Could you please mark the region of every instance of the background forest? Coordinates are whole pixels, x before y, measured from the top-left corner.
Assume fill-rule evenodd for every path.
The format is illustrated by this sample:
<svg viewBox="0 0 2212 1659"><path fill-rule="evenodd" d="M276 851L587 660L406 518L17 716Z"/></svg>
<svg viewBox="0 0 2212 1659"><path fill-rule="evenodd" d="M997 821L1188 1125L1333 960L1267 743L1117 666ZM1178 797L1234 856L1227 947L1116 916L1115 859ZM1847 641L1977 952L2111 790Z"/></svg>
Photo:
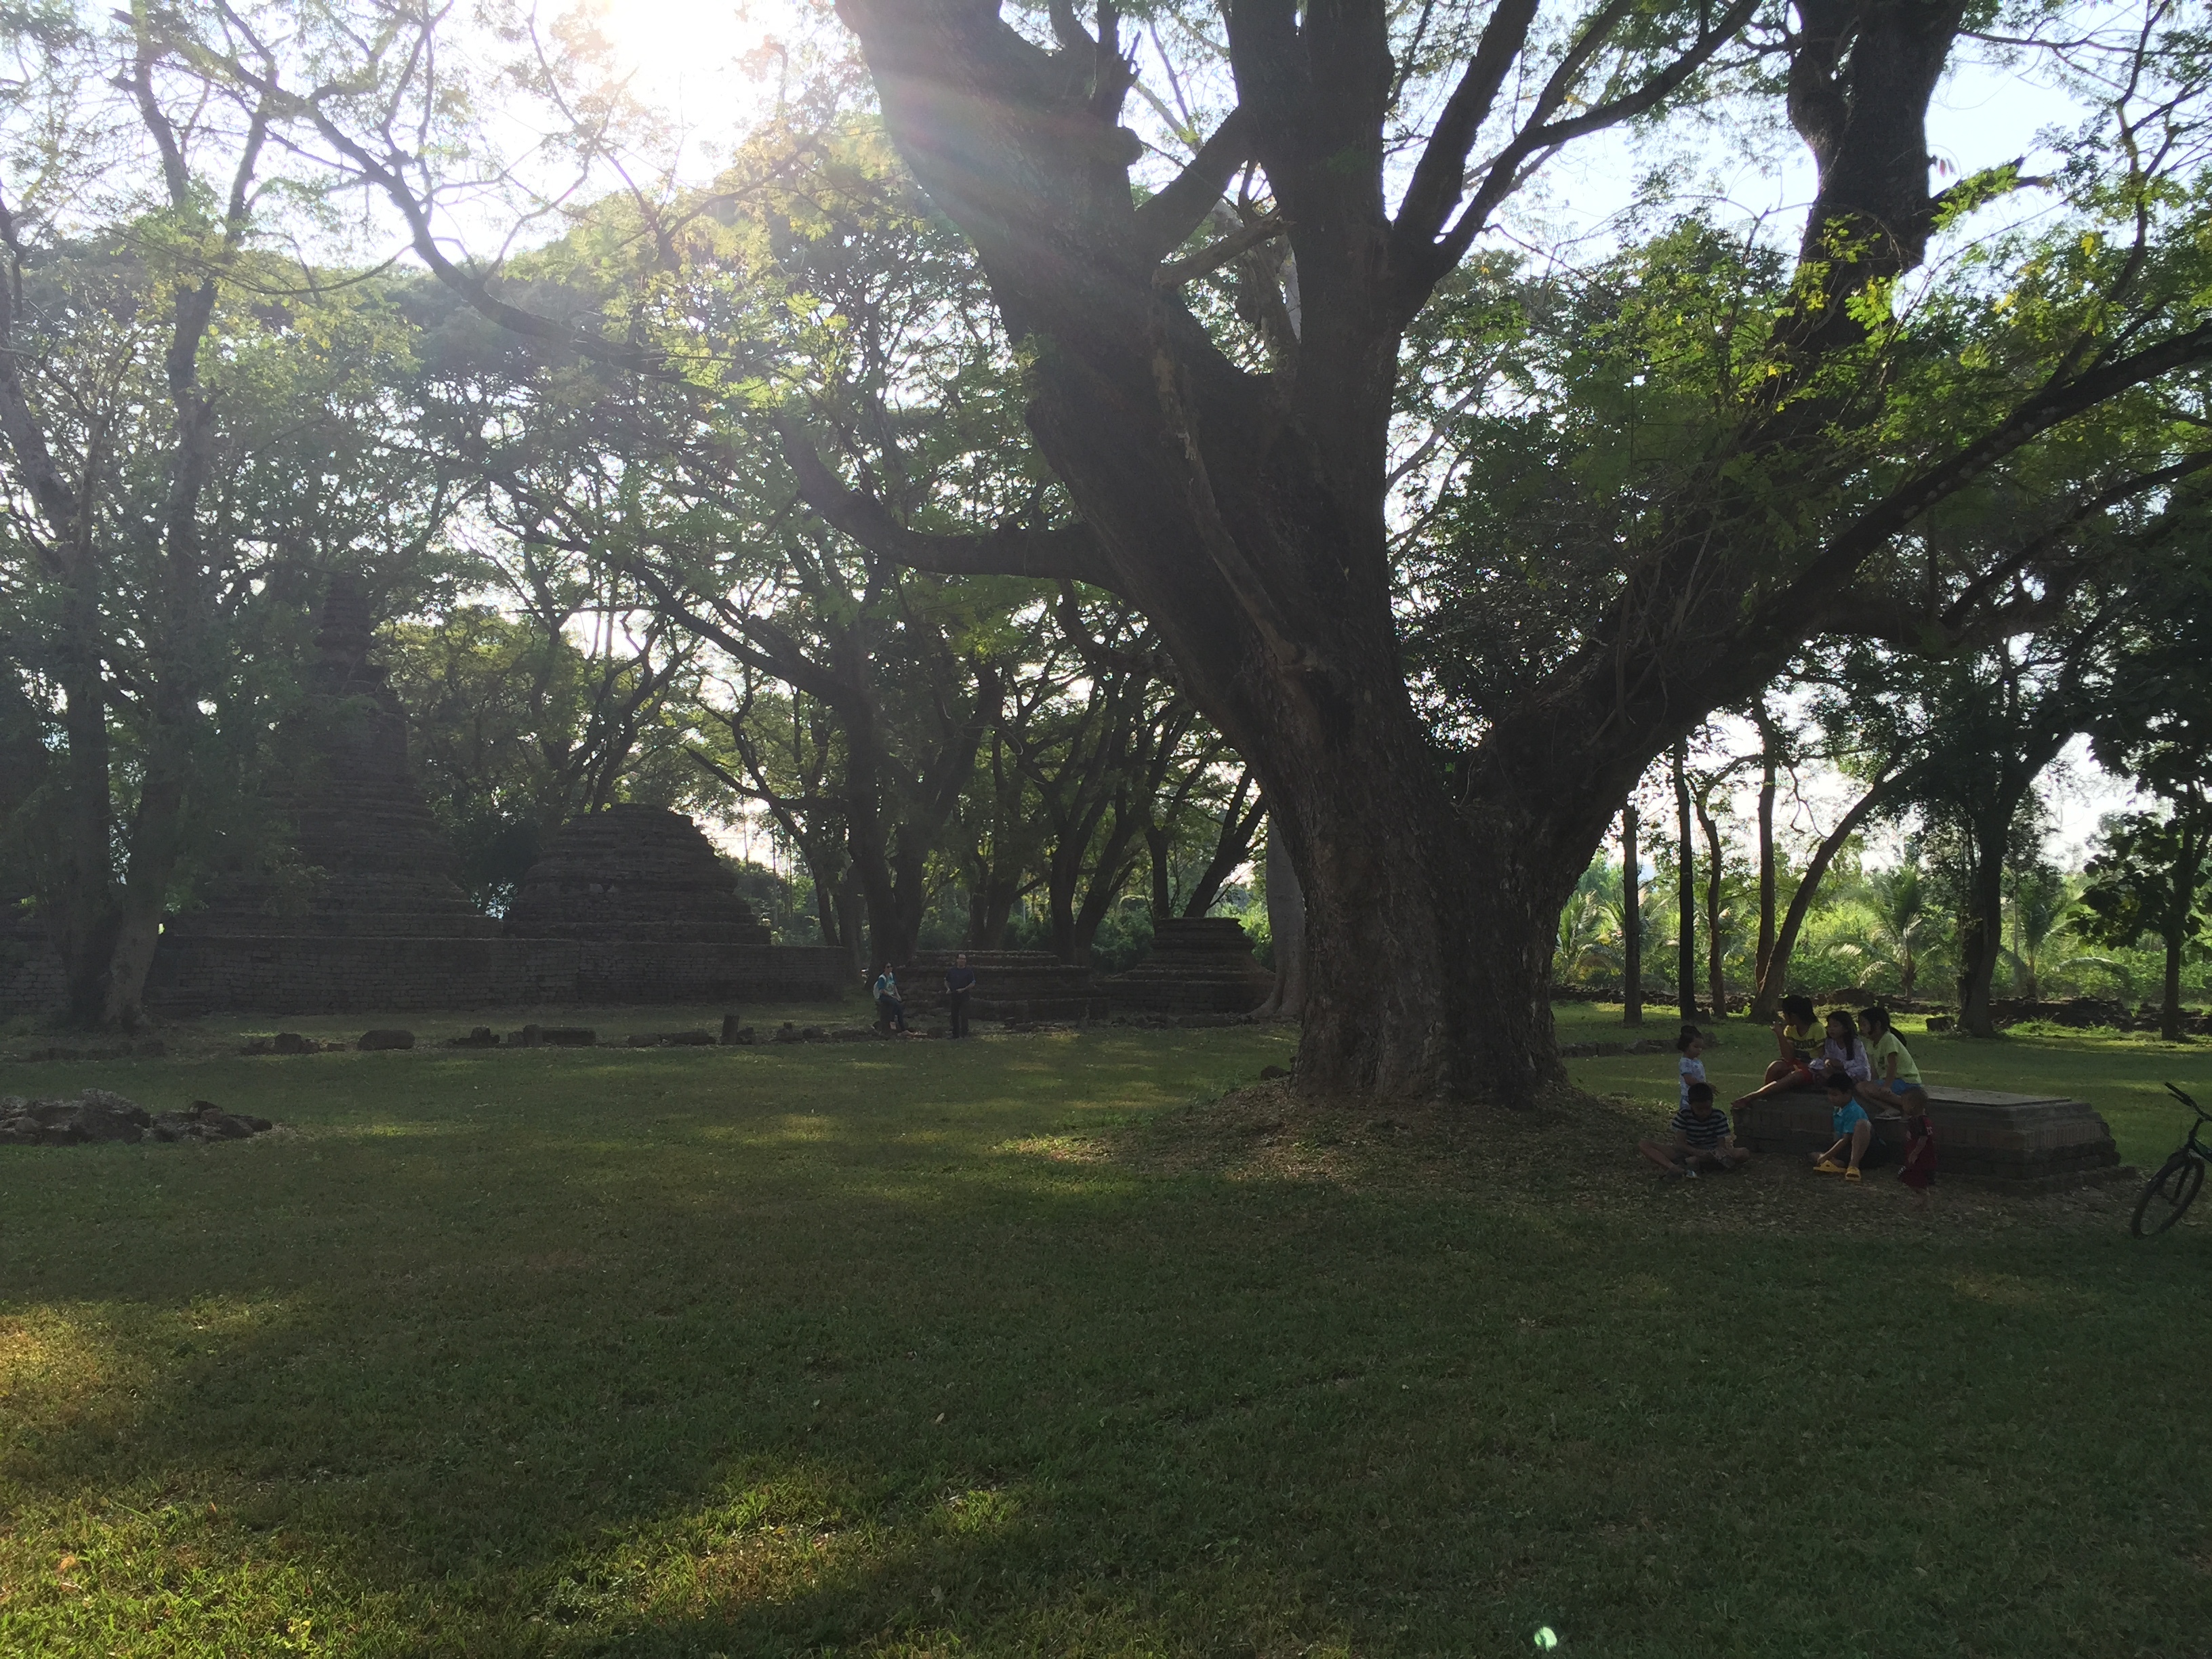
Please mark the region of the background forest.
<svg viewBox="0 0 2212 1659"><path fill-rule="evenodd" d="M1273 951L1267 913L1301 898L1255 764L1224 735L1222 702L1101 567L1060 478L1025 439L1042 346L1010 337L990 270L894 149L851 38L823 15L763 66L758 116L705 176L678 163L684 136L624 89L591 19L270 5L168 13L32 9L6 24L0 588L0 902L63 953L76 1021L131 1024L160 927L230 872L289 872L284 793L297 768L301 665L331 577L366 583L422 778L476 902L495 915L560 823L620 799L670 804L715 827L780 939L842 947L858 973L925 946L1032 947L1115 969L1137 958L1156 916L1233 912ZM2160 11L2141 27L2003 47L2065 94L2043 175L2009 163L1960 179L1929 210L1942 267L1899 302L1881 419L1790 437L1808 456L1849 428L1858 477L1876 479L1996 390L2101 363L2029 447L1930 496L1808 640L1744 646L1773 672L1650 766L1560 914L1551 977L1565 992L1670 988L1683 1006L1845 988L1957 1006L1967 1030L1992 1029L1991 999L2081 994L2157 1006L2169 1030L2204 994L2212 611L2203 497L2202 52L2188 22ZM1433 772L1476 824L1520 680L1571 667L1634 586L1638 538L1672 511L1695 451L1757 402L1745 340L1787 329L1807 290L1778 242L1694 191L1668 196L1710 139L1650 130L1644 191L1595 240L1502 238L1443 274L1405 330L1388 483L1399 647ZM1160 279L1254 384L1285 371L1305 329L1295 249L1254 161L1228 168ZM1148 133L1202 155L1226 65L1199 11L1167 7L1126 54ZM2079 737L2142 803L2107 821L2080 870L2049 864L2041 780ZM1772 58L1803 49L1747 12L1698 29L1684 58L1711 108L1771 94ZM1016 15L1042 63L1101 41L1059 7ZM518 98L546 112L552 137L518 151L504 126ZM1769 114L1735 140L1755 160L1796 143ZM1406 75L1437 73L1459 47L1411 34ZM1741 486L1783 522L1781 470ZM1137 184L1181 210L1190 175ZM1820 514L1861 487L1837 474Z"/></svg>

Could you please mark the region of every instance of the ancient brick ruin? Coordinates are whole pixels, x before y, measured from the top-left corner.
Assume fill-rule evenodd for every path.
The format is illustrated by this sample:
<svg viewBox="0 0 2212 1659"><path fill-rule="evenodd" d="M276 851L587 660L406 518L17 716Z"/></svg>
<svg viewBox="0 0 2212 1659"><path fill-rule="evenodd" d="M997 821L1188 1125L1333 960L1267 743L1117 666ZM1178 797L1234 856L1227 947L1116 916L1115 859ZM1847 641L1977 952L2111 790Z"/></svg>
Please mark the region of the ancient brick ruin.
<svg viewBox="0 0 2212 1659"><path fill-rule="evenodd" d="M1113 1007L1102 983L1089 968L1064 963L1048 951L982 951L964 952L979 979L968 1006L972 1019L1010 1021L1071 1021L1107 1018ZM900 974L902 1000L910 1015L942 1013L947 1006L943 979L958 951L920 951Z"/></svg>
<svg viewBox="0 0 2212 1659"><path fill-rule="evenodd" d="M1166 918L1155 921L1152 945L1147 956L1127 972L1100 981L1118 1011L1171 1014L1243 1014L1266 1002L1273 989L1273 975L1254 959L1251 938L1233 917Z"/></svg>
<svg viewBox="0 0 2212 1659"><path fill-rule="evenodd" d="M517 936L767 945L770 930L738 896L736 877L719 860L706 836L690 818L665 808L623 803L573 820L561 830L527 873L506 920L506 932Z"/></svg>
<svg viewBox="0 0 2212 1659"><path fill-rule="evenodd" d="M368 593L357 578L343 572L331 579L319 616L304 705L290 734L295 768L273 792L272 805L292 826L291 842L301 879L287 883L263 868L212 883L203 906L174 921L167 931L181 941L237 937L489 939L500 932L497 922L474 908L454 879L457 862L409 768L405 714L372 649L372 617Z"/></svg>
<svg viewBox="0 0 2212 1659"><path fill-rule="evenodd" d="M1146 957L1121 975L1099 975L1088 967L1066 964L1045 951L1000 951L965 952L978 977L969 1010L975 1019L1015 1021L1097 1019L1120 1015L1226 1017L1249 1014L1269 998L1273 975L1254 960L1252 939L1234 918L1169 918L1156 924L1152 948ZM957 953L949 951L924 951L900 970L902 997L909 1014L938 1014L945 1006L942 979Z"/></svg>
<svg viewBox="0 0 2212 1659"><path fill-rule="evenodd" d="M662 808L623 804L565 824L526 878L503 922L477 911L455 881L456 860L409 768L405 714L374 653L371 605L357 578L333 577L319 613L304 705L289 732L294 769L271 791L271 808L292 827L292 859L279 868L242 870L210 883L202 904L167 929L149 979L147 1005L154 1013L181 1018L219 1011L320 1013L592 1003L746 1003L835 1000L853 988L849 962L841 951L775 945L702 831L688 818ZM1152 951L1129 973L1108 978L1035 951L970 953L980 981L970 1010L978 1019L1091 1020L1115 1015L1236 1017L1266 1001L1273 982L1234 919L1166 919L1156 923ZM0 1017L49 1012L62 999L61 968L41 932L20 907L0 906ZM902 988L915 1012L937 1011L952 952L923 952L904 968Z"/></svg>
<svg viewBox="0 0 2212 1659"><path fill-rule="evenodd" d="M736 877L721 863L704 834L689 817L664 808L625 803L570 821L527 873L505 924L514 939L574 941L578 952L578 998L594 1002L824 1000L843 994L848 978L843 954L826 949L771 945L769 928L738 896Z"/></svg>
<svg viewBox="0 0 2212 1659"><path fill-rule="evenodd" d="M661 809L625 806L577 821L556 837L547 867L530 872L517 914L504 925L473 908L454 879L455 860L409 769L404 714L372 652L371 611L357 579L334 577L320 611L304 707L293 730L295 767L272 793L271 805L290 823L297 869L288 878L257 868L212 881L203 905L166 928L148 983L147 1006L156 1014L183 1018L217 1011L313 1013L600 1002L656 1003L823 1000L843 994L849 975L842 952L772 944L695 824ZM49 1012L61 1001L61 966L40 931L18 911L0 918L0 1017Z"/></svg>

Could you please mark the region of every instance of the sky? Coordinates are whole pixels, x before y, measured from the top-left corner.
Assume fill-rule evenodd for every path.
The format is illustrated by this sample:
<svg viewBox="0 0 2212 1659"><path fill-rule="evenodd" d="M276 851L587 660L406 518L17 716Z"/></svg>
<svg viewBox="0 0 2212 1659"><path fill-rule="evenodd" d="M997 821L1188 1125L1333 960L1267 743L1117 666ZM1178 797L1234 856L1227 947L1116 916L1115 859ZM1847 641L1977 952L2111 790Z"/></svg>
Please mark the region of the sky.
<svg viewBox="0 0 2212 1659"><path fill-rule="evenodd" d="M815 27L836 27L829 0L611 0L600 24L641 98L676 114L693 135L689 170L708 164L747 125L760 97L758 80L740 68L740 59L768 44ZM2037 171L2038 133L2050 125L2069 125L2078 112L2070 100L2032 73L1972 63L1956 70L1936 96L1930 117L1930 151L1941 167L1960 176L2021 156ZM1638 161L1626 142L1599 141L1554 161L1543 179L1551 215L1583 224L1600 225L1629 201ZM2130 805L2132 792L2097 769L2084 740L2077 740L2045 780L2055 823L2047 850L2064 865L2077 865L2100 817ZM1717 143L1709 166L1724 198L1746 211L1786 210L1806 200L1813 186L1809 159L1791 146L1779 171L1728 160ZM1817 830L1832 822L1849 799L1844 779L1809 780L1802 821ZM1895 857L1894 845L1878 836L1868 853L1876 866Z"/></svg>

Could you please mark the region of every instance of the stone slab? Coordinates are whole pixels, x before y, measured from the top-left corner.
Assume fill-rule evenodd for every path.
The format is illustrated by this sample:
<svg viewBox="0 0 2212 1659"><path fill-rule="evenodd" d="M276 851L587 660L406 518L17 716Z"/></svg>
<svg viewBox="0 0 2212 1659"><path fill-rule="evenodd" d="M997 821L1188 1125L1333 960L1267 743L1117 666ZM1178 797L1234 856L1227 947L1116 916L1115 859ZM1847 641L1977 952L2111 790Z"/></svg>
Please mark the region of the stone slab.
<svg viewBox="0 0 2212 1659"><path fill-rule="evenodd" d="M1930 1086L1929 1113L1938 1142L1938 1179L1962 1179L2019 1190L2046 1190L2109 1178L2121 1165L2110 1129L2088 1103L2063 1097L2020 1095L1995 1091ZM1831 1111L1824 1091L1798 1091L1758 1100L1734 1113L1738 1139L1756 1152L1810 1154L1832 1143ZM1875 1138L1901 1156L1906 1142L1902 1117L1894 1114L1873 1115Z"/></svg>

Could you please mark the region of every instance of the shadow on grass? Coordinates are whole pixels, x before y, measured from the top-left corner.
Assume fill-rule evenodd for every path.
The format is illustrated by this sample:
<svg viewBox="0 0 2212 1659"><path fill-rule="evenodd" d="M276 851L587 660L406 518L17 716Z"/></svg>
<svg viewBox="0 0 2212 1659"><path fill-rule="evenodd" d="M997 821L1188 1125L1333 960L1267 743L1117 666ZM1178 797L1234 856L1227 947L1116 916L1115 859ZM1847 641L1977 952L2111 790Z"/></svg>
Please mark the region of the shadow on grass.
<svg viewBox="0 0 2212 1659"><path fill-rule="evenodd" d="M2100 1232L1839 1230L1801 1204L1765 1223L1753 1185L1691 1192L1585 1167L1615 1123L1504 1124L1448 1158L1362 1120L1254 1132L1238 1102L1102 1133L1101 1121L1174 1098L1194 1050L1116 1038L917 1065L896 1077L832 1054L746 1066L653 1054L624 1064L353 1064L295 1110L298 1139L235 1147L60 1150L0 1167L10 1224L0 1244L0 1649L14 1651L453 1653L1512 1652L1547 1624L1582 1654L2038 1652L2185 1652L2207 1608L2205 1482L2192 1395L2211 1352L2195 1310L2210 1261L2195 1229L2152 1253ZM1249 1077L1265 1050L1222 1042L1200 1060ZM1725 1563L1710 1594L1679 1594L1686 1561Z"/></svg>

